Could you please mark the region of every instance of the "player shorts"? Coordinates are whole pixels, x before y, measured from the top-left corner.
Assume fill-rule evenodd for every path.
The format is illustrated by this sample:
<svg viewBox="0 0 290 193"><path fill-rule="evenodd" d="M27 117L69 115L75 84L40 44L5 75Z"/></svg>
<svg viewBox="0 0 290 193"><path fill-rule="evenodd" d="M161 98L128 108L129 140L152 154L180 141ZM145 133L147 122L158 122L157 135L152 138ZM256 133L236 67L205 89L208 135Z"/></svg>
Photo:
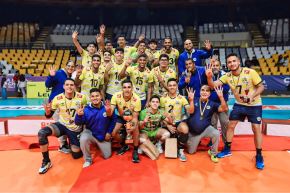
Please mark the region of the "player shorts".
<svg viewBox="0 0 290 193"><path fill-rule="evenodd" d="M244 121L247 116L248 122L249 122L257 124L261 124L262 116L262 106L247 106L238 104L234 104L233 109L230 114L229 120L233 120Z"/></svg>

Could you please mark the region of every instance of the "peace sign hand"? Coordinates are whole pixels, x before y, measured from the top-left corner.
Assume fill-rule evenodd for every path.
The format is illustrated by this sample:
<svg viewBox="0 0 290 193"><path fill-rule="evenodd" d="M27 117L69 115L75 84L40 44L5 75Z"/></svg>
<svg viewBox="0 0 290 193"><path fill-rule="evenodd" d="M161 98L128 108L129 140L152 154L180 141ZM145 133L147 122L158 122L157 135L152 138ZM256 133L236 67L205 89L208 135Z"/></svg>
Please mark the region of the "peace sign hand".
<svg viewBox="0 0 290 193"><path fill-rule="evenodd" d="M43 104L43 107L45 111L45 114L48 115L51 113L52 106L51 103L46 103L48 104Z"/></svg>
<svg viewBox="0 0 290 193"><path fill-rule="evenodd" d="M186 88L187 93L188 95L188 99L189 101L193 101L194 100L195 90L193 92L193 88Z"/></svg>
<svg viewBox="0 0 290 193"><path fill-rule="evenodd" d="M84 106L81 104L79 108L77 110L77 115L80 116L84 115Z"/></svg>
<svg viewBox="0 0 290 193"><path fill-rule="evenodd" d="M52 65L51 67L50 65L49 72L50 77L51 76L55 76L56 72L56 69L54 65Z"/></svg>

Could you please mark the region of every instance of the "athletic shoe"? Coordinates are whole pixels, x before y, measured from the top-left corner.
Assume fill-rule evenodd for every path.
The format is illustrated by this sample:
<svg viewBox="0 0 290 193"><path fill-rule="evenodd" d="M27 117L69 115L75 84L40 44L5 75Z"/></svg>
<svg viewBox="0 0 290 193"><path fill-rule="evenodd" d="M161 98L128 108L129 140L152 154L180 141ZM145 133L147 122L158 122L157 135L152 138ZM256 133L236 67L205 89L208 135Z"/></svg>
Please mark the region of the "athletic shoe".
<svg viewBox="0 0 290 193"><path fill-rule="evenodd" d="M61 146L58 150L60 152L67 154L71 153L71 150L68 144L65 144Z"/></svg>
<svg viewBox="0 0 290 193"><path fill-rule="evenodd" d="M129 150L129 146L127 145L122 146L119 150L118 149L117 155L123 155L125 152Z"/></svg>
<svg viewBox="0 0 290 193"><path fill-rule="evenodd" d="M52 167L52 163L50 161L46 162L48 161L43 161L41 167L39 169L39 174L43 174L47 172L49 169L50 168Z"/></svg>
<svg viewBox="0 0 290 193"><path fill-rule="evenodd" d="M219 160L216 155L212 154L211 150L208 150L208 153L211 159L211 161L215 162L213 163L218 163L219 161Z"/></svg>
<svg viewBox="0 0 290 193"><path fill-rule="evenodd" d="M139 163L140 161L139 156L137 150L133 150L132 157L132 162L135 163Z"/></svg>
<svg viewBox="0 0 290 193"><path fill-rule="evenodd" d="M84 165L83 163L83 168L90 167L88 166L92 165L92 161L85 161Z"/></svg>
<svg viewBox="0 0 290 193"><path fill-rule="evenodd" d="M231 150L227 148L224 148L221 152L216 155L217 158L222 158L227 157L232 155Z"/></svg>
<svg viewBox="0 0 290 193"><path fill-rule="evenodd" d="M264 169L264 165L263 156L259 154L257 155L256 156L256 168L262 170Z"/></svg>
<svg viewBox="0 0 290 193"><path fill-rule="evenodd" d="M188 161L187 160L186 155L185 157L184 150L183 149L179 149L178 154L179 159L184 162Z"/></svg>
<svg viewBox="0 0 290 193"><path fill-rule="evenodd" d="M159 140L156 144L156 147L159 153L162 154L164 152L162 146L162 144Z"/></svg>
<svg viewBox="0 0 290 193"><path fill-rule="evenodd" d="M212 141L211 139L207 145L207 147L211 147L213 144L212 145Z"/></svg>

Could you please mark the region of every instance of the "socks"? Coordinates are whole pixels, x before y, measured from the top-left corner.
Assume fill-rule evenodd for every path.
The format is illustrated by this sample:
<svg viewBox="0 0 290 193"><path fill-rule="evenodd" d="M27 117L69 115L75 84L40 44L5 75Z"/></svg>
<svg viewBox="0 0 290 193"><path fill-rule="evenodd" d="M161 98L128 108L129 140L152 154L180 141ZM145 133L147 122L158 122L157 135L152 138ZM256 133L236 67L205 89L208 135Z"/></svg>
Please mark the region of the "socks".
<svg viewBox="0 0 290 193"><path fill-rule="evenodd" d="M50 161L49 154L49 153L47 150L46 152L42 152L43 157L43 161L48 162Z"/></svg>
<svg viewBox="0 0 290 193"><path fill-rule="evenodd" d="M230 149L231 149L231 143L233 142L226 142L225 144L225 148Z"/></svg>
<svg viewBox="0 0 290 193"><path fill-rule="evenodd" d="M137 151L138 150L138 146L134 146L134 151Z"/></svg>
<svg viewBox="0 0 290 193"><path fill-rule="evenodd" d="M260 149L256 148L256 154L258 155L262 155L262 149Z"/></svg>

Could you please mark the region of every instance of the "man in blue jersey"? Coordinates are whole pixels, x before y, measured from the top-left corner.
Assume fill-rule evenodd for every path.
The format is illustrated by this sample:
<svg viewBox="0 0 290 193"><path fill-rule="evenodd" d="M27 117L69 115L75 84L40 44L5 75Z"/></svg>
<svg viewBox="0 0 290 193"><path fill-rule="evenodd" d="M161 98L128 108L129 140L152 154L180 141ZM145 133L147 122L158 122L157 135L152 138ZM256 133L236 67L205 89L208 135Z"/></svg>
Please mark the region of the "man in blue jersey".
<svg viewBox="0 0 290 193"><path fill-rule="evenodd" d="M192 58L188 58L185 62L186 66L186 69L182 74L179 81L178 86L178 87L180 91L185 89L186 88L192 88L195 92L196 97L200 98L200 89L202 85L207 84L207 81L205 73L205 69L204 67L196 66L195 63Z"/></svg>
<svg viewBox="0 0 290 193"><path fill-rule="evenodd" d="M77 110L77 114L75 118L75 123L78 125L86 125L86 129L81 133L80 142L81 150L82 150L85 162L83 165L83 168L90 166L92 163L92 159L90 149L90 144L96 144L99 148L102 154L105 159L109 158L111 155L111 137L112 129L110 130L109 126L111 119L110 117L112 114L109 102L107 100L105 105L102 104L102 94L100 90L96 88L92 88L90 91L90 97L91 103L85 107L82 107Z"/></svg>
<svg viewBox="0 0 290 193"><path fill-rule="evenodd" d="M216 112L223 112L229 110L223 96L223 91L222 87L214 88L221 102L221 104L216 103L208 99L210 95L211 90L208 85L202 85L200 92L200 98L194 98L194 111L190 115L189 119L187 121L189 128L189 138L187 143L188 147L188 151L191 155L196 152L201 139L205 137L210 137L213 143L210 150L208 152L212 161L216 163L219 160L216 156L218 152L219 137L220 135L218 130L211 125L211 121L212 115Z"/></svg>
<svg viewBox="0 0 290 193"><path fill-rule="evenodd" d="M187 39L184 43L184 47L185 51L181 54L180 55L178 61L178 69L179 75L180 77L185 70L186 68L185 60L189 58L192 58L196 65L197 66L202 66L202 59L205 59L210 57L211 55L212 57L213 51L212 46L209 40L206 40L204 43L205 50L201 50L197 49L197 50L193 48L193 45L191 40Z"/></svg>

